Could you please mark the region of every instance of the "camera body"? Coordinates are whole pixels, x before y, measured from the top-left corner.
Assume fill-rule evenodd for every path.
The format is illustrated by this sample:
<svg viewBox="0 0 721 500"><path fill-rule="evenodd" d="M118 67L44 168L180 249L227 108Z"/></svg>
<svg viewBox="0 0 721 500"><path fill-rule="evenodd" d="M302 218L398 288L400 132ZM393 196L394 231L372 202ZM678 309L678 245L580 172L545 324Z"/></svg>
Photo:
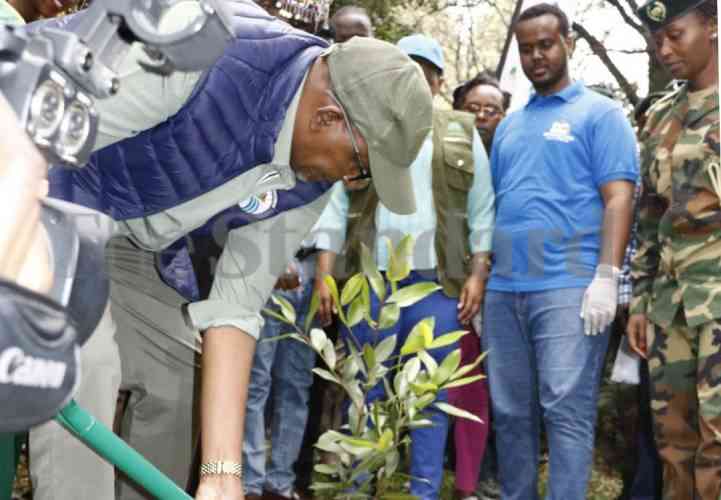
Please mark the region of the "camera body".
<svg viewBox="0 0 721 500"><path fill-rule="evenodd" d="M92 151L97 131L99 119L91 94L72 77L72 73L82 74L83 67L92 64L92 55L74 34L49 29L41 36L26 36L21 31L8 26L0 27L0 89L11 104L28 134L51 164L64 164L78 166L87 162ZM55 52L59 54L63 64L56 64Z"/></svg>
<svg viewBox="0 0 721 500"><path fill-rule="evenodd" d="M6 26L0 26L0 90L10 103L28 133L50 164L77 168L87 163L94 147L99 121L98 112L93 103L95 98L106 98L118 92L120 84L116 76L116 69L135 42L142 43L152 62L143 64L147 71L169 74L175 71L199 71L211 65L222 53L232 34L229 19L219 0L198 0L198 14L183 30L165 34L159 28L162 15L178 2L171 0L139 1L135 0L95 0L87 10L58 20L60 27L72 23L72 30L44 27L37 29Z"/></svg>

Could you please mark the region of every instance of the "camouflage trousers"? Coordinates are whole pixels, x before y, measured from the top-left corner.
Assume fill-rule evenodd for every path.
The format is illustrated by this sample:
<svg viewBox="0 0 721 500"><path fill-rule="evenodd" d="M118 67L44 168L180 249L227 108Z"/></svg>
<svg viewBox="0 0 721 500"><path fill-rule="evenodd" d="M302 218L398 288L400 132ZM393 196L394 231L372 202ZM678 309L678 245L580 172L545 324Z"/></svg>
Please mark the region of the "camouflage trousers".
<svg viewBox="0 0 721 500"><path fill-rule="evenodd" d="M721 324L718 320L695 327L687 327L684 319L680 316L669 329L649 323L647 334L651 390L651 403L654 422L654 429L658 450L663 463L663 500L719 500L721 488Z"/></svg>

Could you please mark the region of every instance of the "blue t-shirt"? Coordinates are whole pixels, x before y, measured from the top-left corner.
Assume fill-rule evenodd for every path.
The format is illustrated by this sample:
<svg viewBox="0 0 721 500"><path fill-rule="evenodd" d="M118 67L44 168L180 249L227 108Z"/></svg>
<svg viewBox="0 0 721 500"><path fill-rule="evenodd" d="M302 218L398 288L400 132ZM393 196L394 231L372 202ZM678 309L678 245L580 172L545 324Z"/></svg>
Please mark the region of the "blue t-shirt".
<svg viewBox="0 0 721 500"><path fill-rule="evenodd" d="M593 277L599 256L604 205L599 188L610 181L625 180L635 182L638 176L637 146L634 133L619 104L575 82L556 94L549 96L534 95L524 108L508 116L499 126L495 134L491 158L491 168L496 196L496 224L493 241L494 263L488 289L497 291L523 292L587 286Z"/></svg>

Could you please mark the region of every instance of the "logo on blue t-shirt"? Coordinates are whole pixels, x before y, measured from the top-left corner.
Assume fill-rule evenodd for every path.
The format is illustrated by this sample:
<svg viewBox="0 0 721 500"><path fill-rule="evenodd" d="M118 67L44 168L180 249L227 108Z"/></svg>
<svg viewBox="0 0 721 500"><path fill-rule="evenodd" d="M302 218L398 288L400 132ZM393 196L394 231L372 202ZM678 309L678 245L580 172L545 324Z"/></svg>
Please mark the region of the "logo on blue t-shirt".
<svg viewBox="0 0 721 500"><path fill-rule="evenodd" d="M575 139L571 132L571 126L568 122L564 121L555 121L552 125L550 129L543 134L547 140L553 140L562 142L566 143L573 142Z"/></svg>

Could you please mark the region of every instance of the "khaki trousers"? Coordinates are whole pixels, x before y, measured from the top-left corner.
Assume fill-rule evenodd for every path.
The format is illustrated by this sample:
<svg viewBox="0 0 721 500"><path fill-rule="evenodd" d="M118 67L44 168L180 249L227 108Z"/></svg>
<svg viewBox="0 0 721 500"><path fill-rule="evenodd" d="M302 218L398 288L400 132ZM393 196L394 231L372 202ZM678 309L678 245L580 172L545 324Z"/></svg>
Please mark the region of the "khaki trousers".
<svg viewBox="0 0 721 500"><path fill-rule="evenodd" d="M184 489L187 482L192 462L195 377L197 368L195 334L184 322L181 311L185 299L161 281L154 266L154 254L137 249L127 239L114 239L108 250L108 268L111 278L111 309L83 349L83 377L76 400L108 426L112 426L119 389L129 392L128 402L120 422L120 436ZM120 474L116 485L113 468L53 422L31 431L31 469L35 490L34 500L126 500L151 498Z"/></svg>

